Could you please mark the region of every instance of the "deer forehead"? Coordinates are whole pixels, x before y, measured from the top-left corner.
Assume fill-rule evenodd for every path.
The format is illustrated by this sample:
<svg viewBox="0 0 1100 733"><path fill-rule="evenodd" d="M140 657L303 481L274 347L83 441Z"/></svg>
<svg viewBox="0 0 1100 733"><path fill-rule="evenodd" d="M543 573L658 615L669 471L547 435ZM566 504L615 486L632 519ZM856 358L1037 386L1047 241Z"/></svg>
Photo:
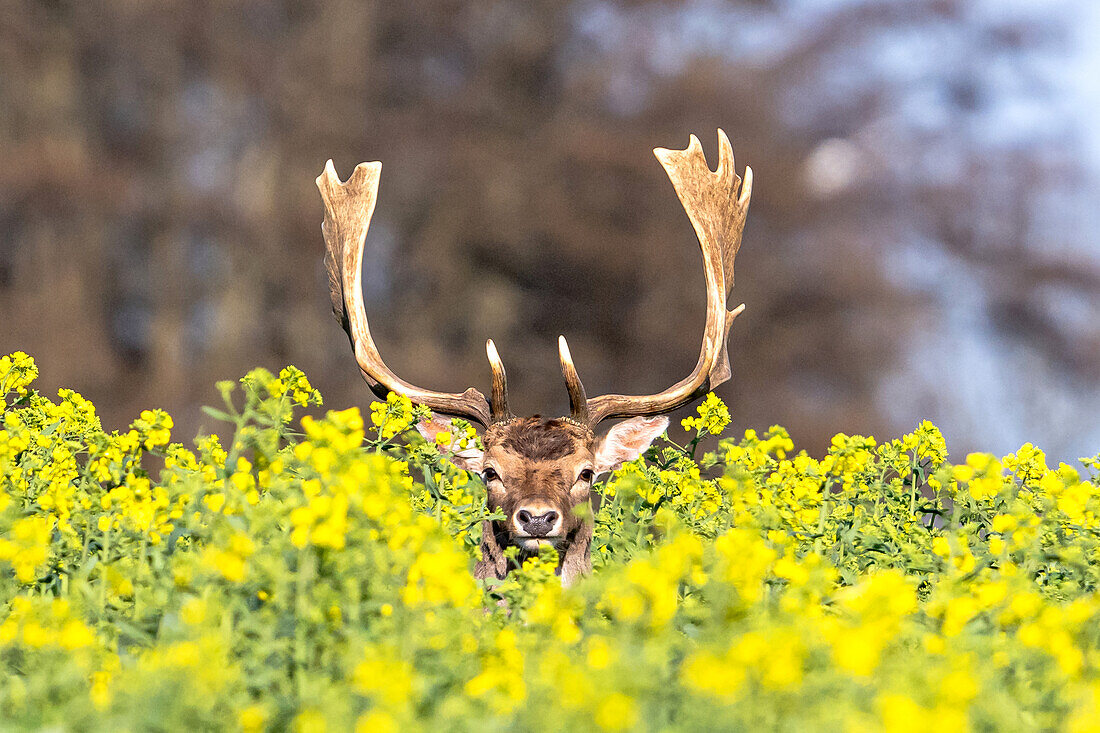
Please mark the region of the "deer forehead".
<svg viewBox="0 0 1100 733"><path fill-rule="evenodd" d="M512 419L506 423L493 425L486 433L484 439L487 455L496 454L500 455L509 454L531 461L558 461L579 455L591 457L594 440L591 430L562 419L545 419L538 417Z"/></svg>
<svg viewBox="0 0 1100 733"><path fill-rule="evenodd" d="M487 431L484 440L486 446L485 463L492 466L500 473L516 479L566 482L571 483L578 471L593 460L593 439L591 431L560 419L547 420L533 417L516 419L507 423L495 425Z"/></svg>

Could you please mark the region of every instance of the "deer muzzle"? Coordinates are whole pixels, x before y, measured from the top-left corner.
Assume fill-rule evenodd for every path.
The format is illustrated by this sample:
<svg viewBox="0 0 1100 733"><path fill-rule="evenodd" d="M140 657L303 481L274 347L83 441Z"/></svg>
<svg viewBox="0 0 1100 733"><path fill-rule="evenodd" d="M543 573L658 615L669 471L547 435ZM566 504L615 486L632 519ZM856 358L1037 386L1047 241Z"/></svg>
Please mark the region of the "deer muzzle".
<svg viewBox="0 0 1100 733"><path fill-rule="evenodd" d="M560 538L563 522L562 514L554 508L540 504L525 504L517 508L512 519L514 533L517 539L524 538L539 539Z"/></svg>

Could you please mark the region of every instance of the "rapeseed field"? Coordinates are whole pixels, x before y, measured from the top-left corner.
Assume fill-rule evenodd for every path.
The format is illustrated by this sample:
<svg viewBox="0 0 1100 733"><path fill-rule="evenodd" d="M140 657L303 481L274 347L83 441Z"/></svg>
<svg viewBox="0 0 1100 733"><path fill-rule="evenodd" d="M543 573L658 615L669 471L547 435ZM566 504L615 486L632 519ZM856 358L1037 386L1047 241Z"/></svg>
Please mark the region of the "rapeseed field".
<svg viewBox="0 0 1100 733"><path fill-rule="evenodd" d="M797 451L783 428L727 436L729 412L714 394L645 456L606 478L595 519L594 576L563 590L552 549L493 586L482 586L470 575L486 510L484 485L450 464L438 446L478 440L467 424L429 445L411 429L427 413L394 394L362 415L357 407L298 418L294 411L322 401L303 373L292 367L218 384L224 404L209 410L232 438L174 442L172 417L160 410L145 410L126 431L105 432L91 402L64 388L53 398L34 391L35 362L19 351L0 360L0 730L363 730L780 730L785 731L1100 730L1100 455L1053 467L1030 443L1005 457L974 453L950 463L941 432L928 422L894 441L839 434L821 458Z"/></svg>

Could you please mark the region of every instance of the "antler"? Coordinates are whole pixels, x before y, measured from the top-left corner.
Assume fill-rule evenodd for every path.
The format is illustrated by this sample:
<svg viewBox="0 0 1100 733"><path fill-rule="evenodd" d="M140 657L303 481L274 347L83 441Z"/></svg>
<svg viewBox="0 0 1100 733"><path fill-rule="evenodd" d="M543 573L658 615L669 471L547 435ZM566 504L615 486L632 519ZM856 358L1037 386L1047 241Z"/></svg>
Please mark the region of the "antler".
<svg viewBox="0 0 1100 733"><path fill-rule="evenodd" d="M685 151L656 148L654 153L666 171L697 234L702 250L707 291L706 321L699 360L688 377L658 394L639 396L610 394L588 398L573 363L564 337L559 338L559 355L571 402L573 418L593 427L606 418L664 414L681 407L728 380L731 375L727 350L728 333L733 320L744 310L744 304L727 312L726 302L734 280L734 260L740 245L752 189L752 170L746 166L744 182L735 172L732 148L725 133L718 129L719 161L715 173L709 169L698 139L693 134Z"/></svg>
<svg viewBox="0 0 1100 733"><path fill-rule="evenodd" d="M383 398L391 391L406 395L413 401L436 411L465 418L484 426L509 417L505 371L492 340L485 345L493 374L492 405L479 390L471 388L460 394L425 390L402 380L385 365L370 334L362 296L361 275L364 243L375 206L381 168L381 162L360 163L346 183L341 183L331 160L316 181L326 208L322 230L326 245L325 262L329 277L333 312L350 338L362 375L375 394Z"/></svg>

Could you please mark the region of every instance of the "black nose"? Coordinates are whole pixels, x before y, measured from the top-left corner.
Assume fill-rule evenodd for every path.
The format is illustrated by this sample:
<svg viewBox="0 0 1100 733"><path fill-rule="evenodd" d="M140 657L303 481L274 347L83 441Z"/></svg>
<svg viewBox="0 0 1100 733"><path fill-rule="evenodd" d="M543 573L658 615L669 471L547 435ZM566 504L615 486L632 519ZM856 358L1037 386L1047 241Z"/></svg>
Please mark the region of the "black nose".
<svg viewBox="0 0 1100 733"><path fill-rule="evenodd" d="M522 509L517 512L517 519L520 526L526 533L534 537L542 537L549 533L557 521L559 516L556 511L548 511L540 515L534 515L526 509Z"/></svg>

